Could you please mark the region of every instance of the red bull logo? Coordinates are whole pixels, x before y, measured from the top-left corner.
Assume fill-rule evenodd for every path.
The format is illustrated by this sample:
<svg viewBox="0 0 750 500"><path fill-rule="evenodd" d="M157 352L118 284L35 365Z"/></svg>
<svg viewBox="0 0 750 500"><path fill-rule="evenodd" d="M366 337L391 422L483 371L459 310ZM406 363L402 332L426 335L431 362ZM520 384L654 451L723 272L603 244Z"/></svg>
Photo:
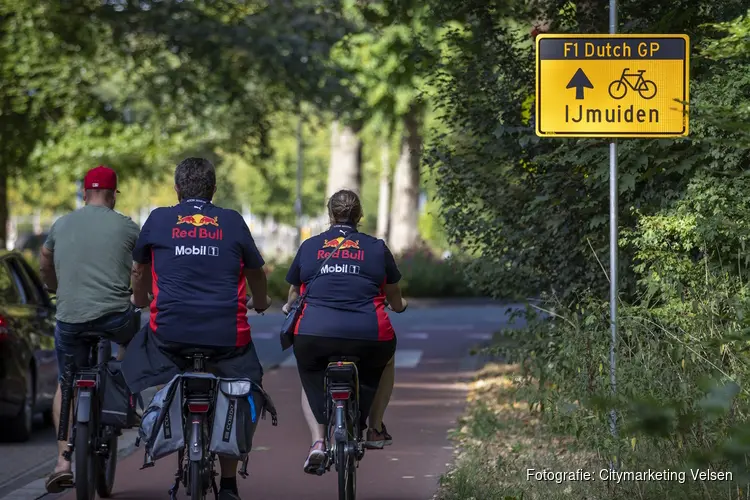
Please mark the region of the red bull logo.
<svg viewBox="0 0 750 500"><path fill-rule="evenodd" d="M218 217L210 217L199 214L184 216L178 216L177 224L188 224L194 226L189 229L183 229L176 227L172 229L172 239L190 238L220 240L224 239L222 229L210 229L201 226L212 226L219 227L218 221Z"/></svg>
<svg viewBox="0 0 750 500"><path fill-rule="evenodd" d="M319 250L317 254L317 259L323 259L328 257L332 252L325 249L330 249L334 250L341 245L340 249L333 252L332 258L339 258L360 261L364 261L364 251L359 248L359 240L345 240L342 245L343 237L339 237L331 240L324 240L323 249Z"/></svg>
<svg viewBox="0 0 750 500"><path fill-rule="evenodd" d="M178 214L177 224L189 224L198 227L202 226L211 225L217 227L219 226L218 221L218 217L211 217L200 214L194 214L196 215L180 216Z"/></svg>

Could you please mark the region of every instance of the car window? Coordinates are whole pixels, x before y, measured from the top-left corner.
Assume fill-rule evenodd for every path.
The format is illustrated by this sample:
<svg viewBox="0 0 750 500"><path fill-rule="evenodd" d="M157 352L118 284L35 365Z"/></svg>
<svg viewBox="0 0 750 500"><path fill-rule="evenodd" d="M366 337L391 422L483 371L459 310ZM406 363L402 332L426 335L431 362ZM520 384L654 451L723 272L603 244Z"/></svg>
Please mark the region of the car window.
<svg viewBox="0 0 750 500"><path fill-rule="evenodd" d="M30 270L20 258L11 257L9 261L13 270L18 276L21 282L19 287L23 292L23 296L26 298L25 303L32 305L40 305L44 303L40 294L41 293L35 282L30 275Z"/></svg>
<svg viewBox="0 0 750 500"><path fill-rule="evenodd" d="M0 304L18 304L22 303L22 298L17 287L16 282L17 277L12 274L6 263L2 262L0 265Z"/></svg>

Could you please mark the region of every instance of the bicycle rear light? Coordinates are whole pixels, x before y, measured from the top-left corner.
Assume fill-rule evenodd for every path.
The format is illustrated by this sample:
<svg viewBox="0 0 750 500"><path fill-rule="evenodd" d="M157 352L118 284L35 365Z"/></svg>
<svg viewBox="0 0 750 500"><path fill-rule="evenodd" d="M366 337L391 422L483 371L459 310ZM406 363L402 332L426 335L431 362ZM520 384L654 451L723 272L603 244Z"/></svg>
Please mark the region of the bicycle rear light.
<svg viewBox="0 0 750 500"><path fill-rule="evenodd" d="M91 388L95 386L97 381L93 380L84 379L80 379L75 381L75 387L80 388Z"/></svg>
<svg viewBox="0 0 750 500"><path fill-rule="evenodd" d="M187 402L188 410L192 413L207 413L209 410L209 402Z"/></svg>
<svg viewBox="0 0 750 500"><path fill-rule="evenodd" d="M351 392L349 391L332 391L331 394L333 400L336 401L344 400L348 400L350 397Z"/></svg>

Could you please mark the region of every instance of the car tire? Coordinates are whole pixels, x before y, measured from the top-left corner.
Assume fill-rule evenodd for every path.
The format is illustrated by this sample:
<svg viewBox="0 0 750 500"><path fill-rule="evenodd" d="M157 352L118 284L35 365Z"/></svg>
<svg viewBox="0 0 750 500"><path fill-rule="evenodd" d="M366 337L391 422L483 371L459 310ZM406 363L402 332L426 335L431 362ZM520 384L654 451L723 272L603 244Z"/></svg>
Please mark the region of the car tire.
<svg viewBox="0 0 750 500"><path fill-rule="evenodd" d="M14 442L24 442L30 440L33 429L34 406L35 394L35 382L34 371L30 365L26 374L26 392L21 411L16 417L8 419L0 424L0 431L2 433L4 440Z"/></svg>

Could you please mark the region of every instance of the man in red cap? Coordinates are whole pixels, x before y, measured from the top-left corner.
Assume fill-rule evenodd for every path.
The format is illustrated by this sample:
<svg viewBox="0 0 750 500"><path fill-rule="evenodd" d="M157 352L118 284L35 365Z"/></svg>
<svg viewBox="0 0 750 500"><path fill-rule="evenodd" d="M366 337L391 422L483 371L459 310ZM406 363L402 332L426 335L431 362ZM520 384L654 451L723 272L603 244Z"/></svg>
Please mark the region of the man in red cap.
<svg viewBox="0 0 750 500"><path fill-rule="evenodd" d="M95 331L124 347L128 344L139 328L140 318L130 300L130 276L132 264L132 252L140 232L139 226L129 218L115 211L117 188L117 176L115 171L105 166L98 166L87 173L84 180L84 206L58 219L53 225L41 251L41 276L48 289L57 295L55 340L59 377L63 374L66 355L72 356L76 366L86 365L90 346L80 338L81 333ZM73 484L71 463L62 456L68 444L61 440L58 444L58 459L54 471L47 480L46 486L49 493L59 492ZM60 422L61 390L59 383L52 410L57 428ZM117 357L121 359L125 349L119 348Z"/></svg>

